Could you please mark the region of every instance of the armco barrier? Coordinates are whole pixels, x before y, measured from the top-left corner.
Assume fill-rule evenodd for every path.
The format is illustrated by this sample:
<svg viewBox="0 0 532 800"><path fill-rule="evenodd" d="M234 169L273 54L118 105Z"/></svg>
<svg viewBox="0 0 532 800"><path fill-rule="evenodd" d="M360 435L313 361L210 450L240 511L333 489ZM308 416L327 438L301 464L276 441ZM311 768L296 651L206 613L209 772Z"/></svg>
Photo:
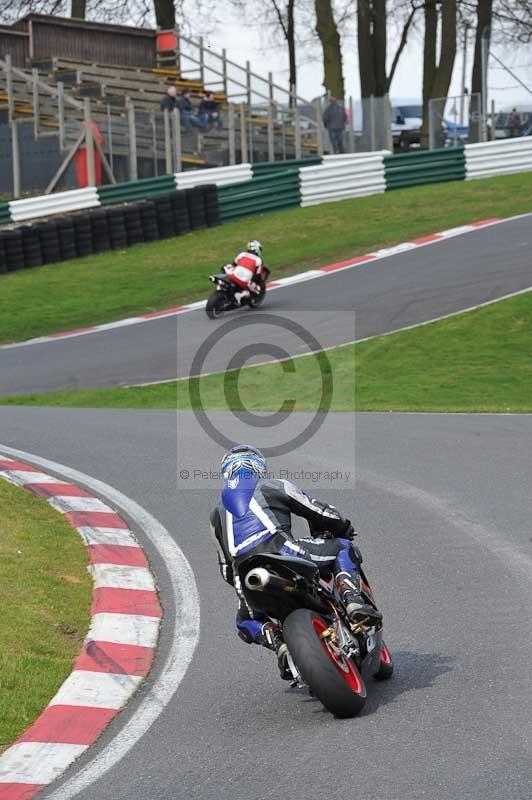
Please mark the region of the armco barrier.
<svg viewBox="0 0 532 800"><path fill-rule="evenodd" d="M301 199L299 181L299 175L297 170L287 170L271 176L258 177L241 184L223 186L218 188L220 216L222 222L253 214L279 210L300 205Z"/></svg>
<svg viewBox="0 0 532 800"><path fill-rule="evenodd" d="M465 150L466 179L470 180L480 178L528 171L532 170L532 135L527 137L507 139L489 142L466 145Z"/></svg>
<svg viewBox="0 0 532 800"><path fill-rule="evenodd" d="M102 205L107 205L132 201L153 197L166 193L175 189L175 182L174 175L165 175L156 177L102 186L98 187L98 194Z"/></svg>
<svg viewBox="0 0 532 800"><path fill-rule="evenodd" d="M99 206L100 202L95 186L81 189L14 201L9 204L12 221L16 222L76 210L86 209Z"/></svg>
<svg viewBox="0 0 532 800"><path fill-rule="evenodd" d="M250 163L245 163L231 166L189 171L175 174L175 184L178 189L185 189L204 184L214 184L221 186L249 180L253 177L252 169Z"/></svg>
<svg viewBox="0 0 532 800"><path fill-rule="evenodd" d="M386 156L384 160L386 184L387 190L457 180L465 180L465 159L463 146L455 148L445 148Z"/></svg>
<svg viewBox="0 0 532 800"><path fill-rule="evenodd" d="M383 160L388 151L379 151L374 153L354 154L348 154L329 158L325 157L320 166L302 168L300 172L301 194L301 205L305 207L338 200L364 196L384 192L386 187Z"/></svg>
<svg viewBox="0 0 532 800"><path fill-rule="evenodd" d="M253 177L262 177L275 174L282 171L291 170L298 170L303 167L320 165L322 162L322 157L318 156L311 156L299 159L292 159L283 161L265 162L260 162L252 164Z"/></svg>
<svg viewBox="0 0 532 800"><path fill-rule="evenodd" d="M10 203L7 201L0 201L0 224L6 224L11 222Z"/></svg>

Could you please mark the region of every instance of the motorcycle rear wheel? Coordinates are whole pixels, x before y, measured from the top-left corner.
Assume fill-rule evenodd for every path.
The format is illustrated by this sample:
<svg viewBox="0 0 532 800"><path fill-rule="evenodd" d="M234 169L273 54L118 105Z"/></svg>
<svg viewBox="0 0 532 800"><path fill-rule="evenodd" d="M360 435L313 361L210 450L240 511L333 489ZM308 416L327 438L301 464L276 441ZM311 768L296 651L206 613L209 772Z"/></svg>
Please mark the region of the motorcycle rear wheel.
<svg viewBox="0 0 532 800"><path fill-rule="evenodd" d="M266 286L263 282L261 285L260 291L257 295L253 294L250 299L250 303L249 303L252 308L261 305L264 300L266 292Z"/></svg>
<svg viewBox="0 0 532 800"><path fill-rule="evenodd" d="M385 643L383 641L380 654L379 667L373 675L375 679L380 681L389 679L392 677L394 669L393 660L391 655Z"/></svg>
<svg viewBox="0 0 532 800"><path fill-rule="evenodd" d="M224 315L227 301L224 293L220 291L215 291L210 296L207 301L205 309L207 316L211 319L218 319Z"/></svg>
<svg viewBox="0 0 532 800"><path fill-rule="evenodd" d="M297 609L288 616L283 625L283 634L290 653L298 669L313 693L329 711L338 717L344 718L356 716L366 704L366 688L358 670L354 663L330 643L327 637L323 639L322 634L328 629L328 625L320 615L307 609Z"/></svg>

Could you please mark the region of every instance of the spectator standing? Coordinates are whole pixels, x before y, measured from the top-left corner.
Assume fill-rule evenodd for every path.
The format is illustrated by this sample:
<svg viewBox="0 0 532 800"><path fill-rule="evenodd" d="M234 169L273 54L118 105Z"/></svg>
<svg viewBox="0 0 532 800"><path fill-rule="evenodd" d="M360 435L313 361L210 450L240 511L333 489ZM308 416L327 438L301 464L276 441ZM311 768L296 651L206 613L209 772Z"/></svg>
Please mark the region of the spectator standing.
<svg viewBox="0 0 532 800"><path fill-rule="evenodd" d="M201 126L205 129L209 129L214 126L219 131L223 129L223 122L220 110L220 105L215 98L214 92L209 91L205 93L205 98L201 101L198 112L198 116Z"/></svg>
<svg viewBox="0 0 532 800"><path fill-rule="evenodd" d="M333 152L336 154L345 152L344 143L344 134L346 122L346 113L344 108L335 97L331 96L327 107L323 115L323 123L328 132Z"/></svg>
<svg viewBox="0 0 532 800"><path fill-rule="evenodd" d="M167 93L162 99L160 103L160 111L168 111L172 112L176 108L177 100L176 101L177 90L175 85L170 85L167 89Z"/></svg>
<svg viewBox="0 0 532 800"><path fill-rule="evenodd" d="M508 119L508 127L510 131L510 136L512 138L521 136L522 126L521 117L514 106L511 112Z"/></svg>

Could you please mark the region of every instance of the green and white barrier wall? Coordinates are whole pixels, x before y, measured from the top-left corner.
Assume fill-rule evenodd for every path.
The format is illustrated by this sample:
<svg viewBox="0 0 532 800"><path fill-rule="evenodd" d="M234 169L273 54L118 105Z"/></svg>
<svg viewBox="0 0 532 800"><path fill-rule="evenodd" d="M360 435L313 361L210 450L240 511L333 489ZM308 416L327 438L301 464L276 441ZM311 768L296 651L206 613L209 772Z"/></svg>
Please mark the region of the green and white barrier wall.
<svg viewBox="0 0 532 800"><path fill-rule="evenodd" d="M532 136L469 145L394 155L387 151L306 158L297 160L238 165L179 173L117 184L75 190L8 202L0 202L0 225L36 220L40 218L156 198L177 190L187 190L207 184L216 186L221 222L227 221L247 215L279 210L299 205L306 206L378 193L395 189L454 180L467 180L532 170Z"/></svg>

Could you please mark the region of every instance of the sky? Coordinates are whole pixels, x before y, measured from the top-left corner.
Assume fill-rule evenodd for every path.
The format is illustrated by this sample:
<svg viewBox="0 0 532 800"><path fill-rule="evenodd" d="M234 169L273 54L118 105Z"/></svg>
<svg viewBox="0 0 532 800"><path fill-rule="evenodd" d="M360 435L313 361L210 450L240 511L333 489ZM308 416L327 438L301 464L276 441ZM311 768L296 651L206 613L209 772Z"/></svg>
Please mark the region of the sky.
<svg viewBox="0 0 532 800"><path fill-rule="evenodd" d="M266 75L271 70L277 82L286 86L288 75L285 47L273 38L270 30L265 27L262 20L243 20L242 15L228 2L215 21L212 17L203 22L206 41L214 49L220 50L225 47L229 58L243 65L249 59L255 72ZM532 108L532 48L522 45L511 49L493 45L493 53L515 72L518 78L531 89L529 93L493 59L490 60L488 77L489 101L494 100L497 109L503 110L516 105ZM412 100L421 98L422 74L422 33L414 32L401 57L391 91L392 99ZM298 52L298 95L311 100L322 92L323 73L321 47L317 41ZM342 44L346 93L356 99L360 97L356 40L356 34L354 28L344 35ZM461 77L463 61L463 47L460 41L450 93L457 95L461 93ZM466 66L466 87L470 81L475 32L471 31ZM395 49L393 39L389 45L390 59Z"/></svg>

